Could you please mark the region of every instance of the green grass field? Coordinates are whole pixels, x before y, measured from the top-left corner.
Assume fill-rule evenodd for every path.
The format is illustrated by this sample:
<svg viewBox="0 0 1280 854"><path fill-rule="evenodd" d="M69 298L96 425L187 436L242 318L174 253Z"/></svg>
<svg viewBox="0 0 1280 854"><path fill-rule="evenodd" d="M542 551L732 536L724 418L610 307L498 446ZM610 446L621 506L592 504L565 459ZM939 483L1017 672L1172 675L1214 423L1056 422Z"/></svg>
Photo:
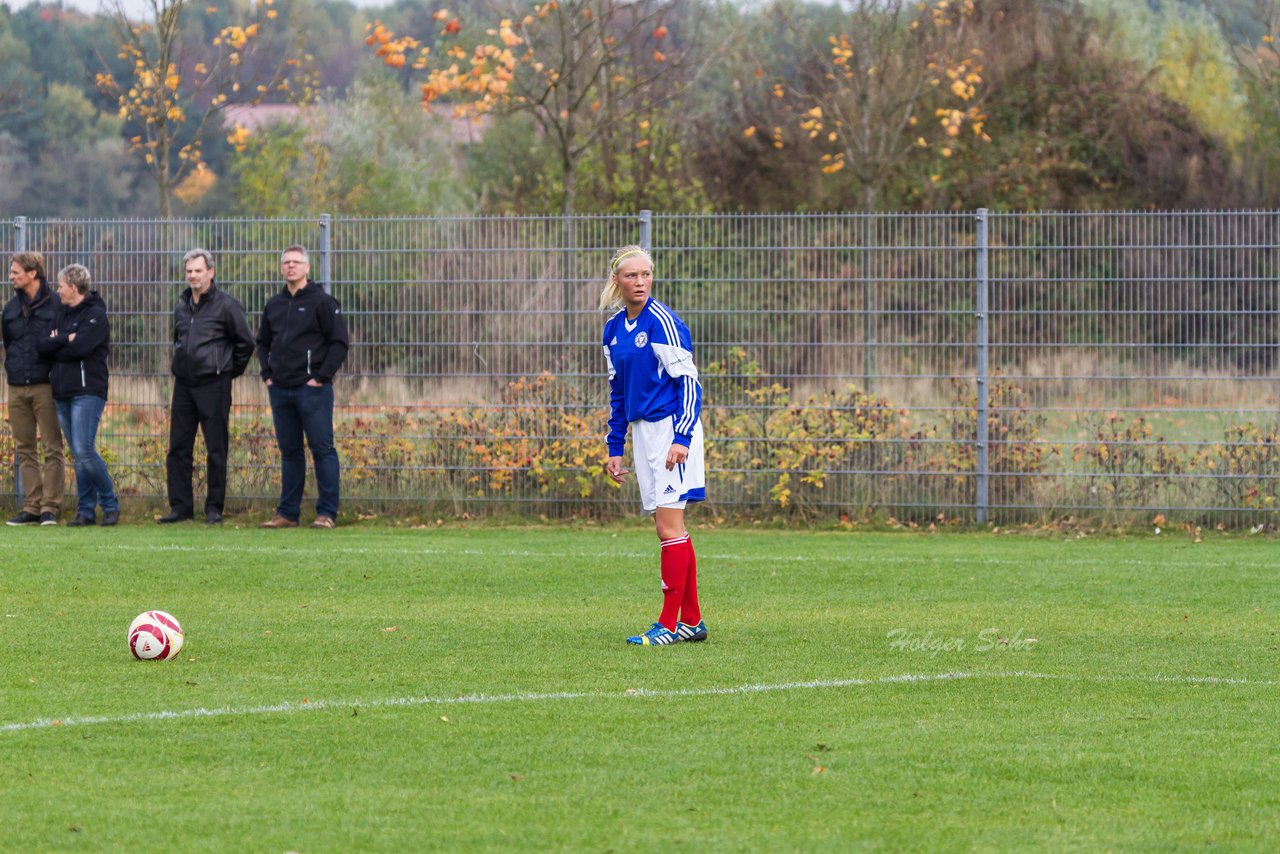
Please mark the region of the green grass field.
<svg viewBox="0 0 1280 854"><path fill-rule="evenodd" d="M109 530L5 529L0 532L0 851L165 849L195 851L645 850L687 845L702 850L1275 850L1280 844L1280 652L1275 541L1237 536L1066 540L984 534L852 534L728 530L694 531L709 642L648 650L621 643L654 619L659 596L653 532L636 526L406 530L353 526L331 532L139 527ZM148 607L172 611L187 628L187 648L171 663L133 662L124 643L129 620Z"/></svg>

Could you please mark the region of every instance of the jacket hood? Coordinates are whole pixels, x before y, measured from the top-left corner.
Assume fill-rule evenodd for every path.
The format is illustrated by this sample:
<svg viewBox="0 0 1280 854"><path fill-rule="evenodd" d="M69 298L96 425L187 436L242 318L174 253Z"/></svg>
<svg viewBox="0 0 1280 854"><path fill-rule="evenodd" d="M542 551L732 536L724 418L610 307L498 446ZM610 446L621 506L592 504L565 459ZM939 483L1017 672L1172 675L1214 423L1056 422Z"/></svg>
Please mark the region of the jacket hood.
<svg viewBox="0 0 1280 854"><path fill-rule="evenodd" d="M312 279L308 278L305 287L301 288L296 296L291 294L287 284L282 286L281 292L285 297L294 299L301 298L315 292L322 293L326 292L324 286L320 283Z"/></svg>
<svg viewBox="0 0 1280 854"><path fill-rule="evenodd" d="M97 306L104 306L106 305L97 291L91 290L85 295L83 300L75 306L63 305L69 310L81 310Z"/></svg>

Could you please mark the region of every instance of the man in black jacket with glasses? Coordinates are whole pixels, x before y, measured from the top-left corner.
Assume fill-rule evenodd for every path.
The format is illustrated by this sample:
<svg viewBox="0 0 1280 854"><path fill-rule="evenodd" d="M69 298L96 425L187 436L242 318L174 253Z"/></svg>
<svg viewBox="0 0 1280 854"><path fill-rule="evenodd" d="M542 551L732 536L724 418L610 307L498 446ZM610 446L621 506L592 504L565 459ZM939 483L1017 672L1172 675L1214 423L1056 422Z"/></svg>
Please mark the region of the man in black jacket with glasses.
<svg viewBox="0 0 1280 854"><path fill-rule="evenodd" d="M310 528L333 529L336 524L340 494L340 460L334 441L334 402L333 379L343 364L349 348L348 334L339 303L309 276L309 256L304 246L288 246L281 255L281 270L286 285L265 304L256 341L262 377L267 386L277 440L282 459L281 499L272 518L259 526L271 529L298 527L306 470L304 445L311 450L317 485L316 517Z"/></svg>

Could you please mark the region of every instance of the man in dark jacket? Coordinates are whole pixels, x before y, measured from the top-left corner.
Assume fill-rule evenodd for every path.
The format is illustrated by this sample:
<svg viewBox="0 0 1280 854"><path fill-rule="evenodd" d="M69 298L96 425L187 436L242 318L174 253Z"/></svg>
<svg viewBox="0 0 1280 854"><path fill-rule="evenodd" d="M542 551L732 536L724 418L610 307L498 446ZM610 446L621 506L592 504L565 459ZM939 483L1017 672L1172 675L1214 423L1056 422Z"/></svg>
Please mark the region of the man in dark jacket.
<svg viewBox="0 0 1280 854"><path fill-rule="evenodd" d="M8 390L8 419L11 425L24 495L23 509L7 525L56 525L64 494L65 476L63 441L49 379L51 361L41 357L37 350L37 343L48 336L50 325L61 304L57 294L48 286L42 255L36 252L20 252L12 256L9 276L16 292L3 309L2 323Z"/></svg>
<svg viewBox="0 0 1280 854"><path fill-rule="evenodd" d="M197 248L187 252L182 261L188 286L174 310L174 349L171 368L174 379L168 452L166 461L169 513L156 519L160 523L180 522L194 518L193 471L194 447L197 427L203 434L207 453L207 494L204 510L207 524L221 524L224 507L229 439L229 424L233 379L243 374L253 354L254 342L244 308L235 298L215 287L213 257L206 249Z"/></svg>
<svg viewBox="0 0 1280 854"><path fill-rule="evenodd" d="M265 304L257 339L261 375L268 388L278 446L282 457L282 493L274 517L261 525L266 528L289 528L298 526L306 469L303 439L311 450L318 490L314 528L329 529L335 527L339 502L340 463L334 442L333 419L334 398L332 383L348 352L348 333L337 301L309 277L309 259L306 249L295 244L282 252L281 269L286 286Z"/></svg>

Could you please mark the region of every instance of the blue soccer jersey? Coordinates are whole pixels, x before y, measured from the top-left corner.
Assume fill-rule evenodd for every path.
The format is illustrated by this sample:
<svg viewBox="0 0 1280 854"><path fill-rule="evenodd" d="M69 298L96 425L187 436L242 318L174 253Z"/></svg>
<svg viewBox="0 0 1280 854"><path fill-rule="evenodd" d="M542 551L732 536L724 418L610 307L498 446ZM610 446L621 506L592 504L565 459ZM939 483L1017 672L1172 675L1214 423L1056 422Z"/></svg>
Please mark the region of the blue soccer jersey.
<svg viewBox="0 0 1280 854"><path fill-rule="evenodd" d="M611 412L607 442L610 457L623 455L628 423L639 420L652 421L673 417L675 442L688 447L700 413L702 393L693 359L691 337L688 329L672 310L651 297L635 320L627 320L626 310L620 310L605 323L603 338L603 347L609 370Z"/></svg>

